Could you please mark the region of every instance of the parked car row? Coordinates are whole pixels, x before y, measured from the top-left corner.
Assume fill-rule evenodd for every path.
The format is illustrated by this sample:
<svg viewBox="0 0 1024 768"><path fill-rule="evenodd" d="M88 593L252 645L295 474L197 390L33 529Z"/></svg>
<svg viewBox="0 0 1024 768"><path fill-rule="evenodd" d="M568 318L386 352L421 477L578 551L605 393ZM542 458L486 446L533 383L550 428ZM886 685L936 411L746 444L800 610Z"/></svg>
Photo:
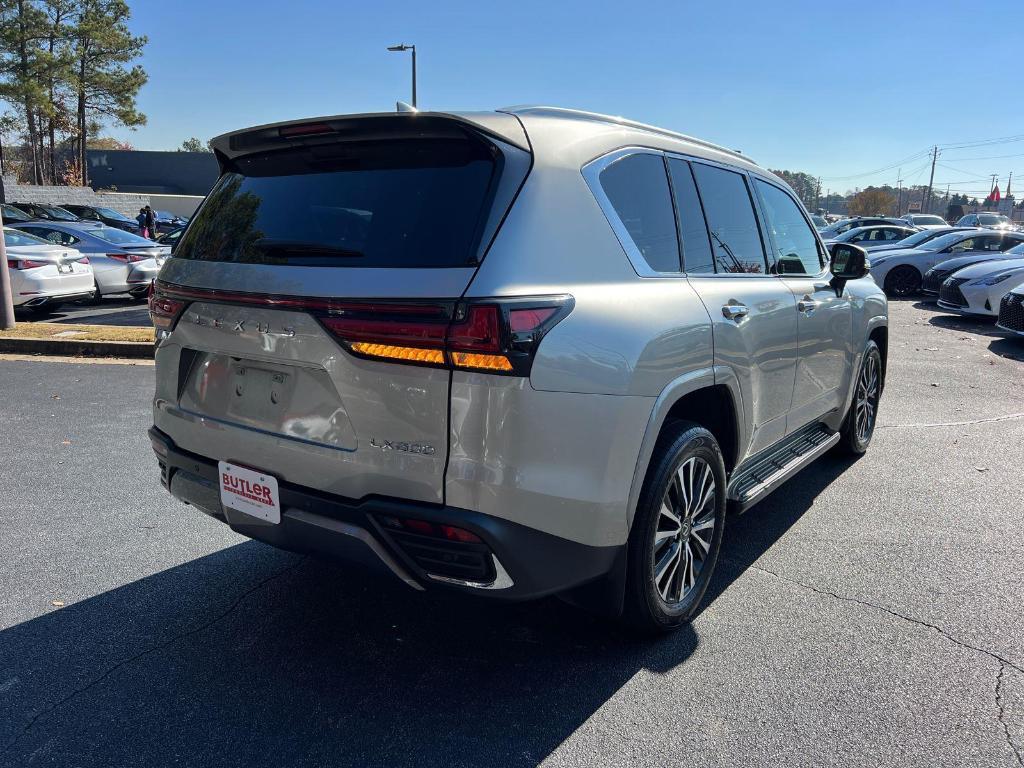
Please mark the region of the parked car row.
<svg viewBox="0 0 1024 768"><path fill-rule="evenodd" d="M40 314L52 312L61 305L73 301L98 302L103 296L126 293L138 300L145 300L150 285L170 251L170 246L160 244L121 229L83 222L29 220L4 229L8 251L8 267L18 276L14 292L14 306ZM23 248L36 248L33 253L23 254ZM47 254L47 259L35 258L34 254Z"/></svg>
<svg viewBox="0 0 1024 768"><path fill-rule="evenodd" d="M138 234L139 226L136 220L109 207L67 204L61 206L32 202L13 202L2 205L3 221L7 224L32 220L68 222L85 222L98 224ZM154 210L157 233L167 233L186 225L188 219L164 210Z"/></svg>
<svg viewBox="0 0 1024 768"><path fill-rule="evenodd" d="M904 297L920 294L928 301L936 301L939 308L956 314L996 317L1000 329L1024 338L1024 233L1005 229L979 229L969 226L931 226L932 222L914 220L915 225L930 227L915 230L889 223L854 226L826 241L857 244L868 252L871 278L891 296Z"/></svg>

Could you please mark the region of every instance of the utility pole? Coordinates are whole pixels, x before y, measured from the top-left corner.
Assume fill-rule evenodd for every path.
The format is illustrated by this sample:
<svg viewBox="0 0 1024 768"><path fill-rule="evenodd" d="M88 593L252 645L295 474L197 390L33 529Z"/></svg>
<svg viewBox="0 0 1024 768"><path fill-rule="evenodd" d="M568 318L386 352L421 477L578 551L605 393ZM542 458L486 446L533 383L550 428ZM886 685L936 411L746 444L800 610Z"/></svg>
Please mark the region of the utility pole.
<svg viewBox="0 0 1024 768"><path fill-rule="evenodd" d="M817 212L820 198L821 177L818 177L816 186L815 195L815 200L814 204L815 212Z"/></svg>
<svg viewBox="0 0 1024 768"><path fill-rule="evenodd" d="M902 209L902 182L901 167L898 171L898 178L897 182L898 186L898 195L896 213L896 218L900 217Z"/></svg>
<svg viewBox="0 0 1024 768"><path fill-rule="evenodd" d="M938 152L937 146L934 146L932 155L931 172L925 200L923 202L922 213L929 213L930 209L934 175Z"/></svg>
<svg viewBox="0 0 1024 768"><path fill-rule="evenodd" d="M830 195L830 189L826 189L825 205L825 209L826 213L830 213L829 205Z"/></svg>
<svg viewBox="0 0 1024 768"><path fill-rule="evenodd" d="M0 330L7 330L15 327L15 322L12 293L12 287L8 267L5 244L3 235L2 216L0 214ZM0 179L0 203L5 202L5 193L1 176Z"/></svg>
<svg viewBox="0 0 1024 768"><path fill-rule="evenodd" d="M991 174L990 192L988 197L985 202L986 205L991 199L993 205L995 205L995 202L992 197L996 184L998 178L998 174Z"/></svg>

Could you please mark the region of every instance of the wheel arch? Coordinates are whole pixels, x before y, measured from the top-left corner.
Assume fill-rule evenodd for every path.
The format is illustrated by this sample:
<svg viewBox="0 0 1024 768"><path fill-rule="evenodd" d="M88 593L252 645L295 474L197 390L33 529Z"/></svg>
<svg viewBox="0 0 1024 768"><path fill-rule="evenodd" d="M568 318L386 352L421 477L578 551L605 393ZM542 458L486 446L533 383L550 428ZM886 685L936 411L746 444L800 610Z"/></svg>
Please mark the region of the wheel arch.
<svg viewBox="0 0 1024 768"><path fill-rule="evenodd" d="M722 451L727 473L738 464L746 430L739 385L734 374L715 368L707 368L687 374L671 382L657 399L644 434L631 488L627 513L627 533L631 530L639 497L657 447L667 428L674 422L691 421L708 429L715 437Z"/></svg>

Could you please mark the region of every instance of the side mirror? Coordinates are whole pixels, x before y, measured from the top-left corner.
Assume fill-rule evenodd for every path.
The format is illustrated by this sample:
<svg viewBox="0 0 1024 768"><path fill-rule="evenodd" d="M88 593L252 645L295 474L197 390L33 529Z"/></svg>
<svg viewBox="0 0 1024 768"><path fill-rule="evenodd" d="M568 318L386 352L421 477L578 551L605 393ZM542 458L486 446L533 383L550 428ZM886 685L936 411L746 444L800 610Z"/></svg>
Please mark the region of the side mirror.
<svg viewBox="0 0 1024 768"><path fill-rule="evenodd" d="M829 247L831 257L830 264L830 270L833 276L832 284L837 291L841 291L846 281L859 279L868 275L869 269L867 258L867 252L861 247L848 243L833 243Z"/></svg>

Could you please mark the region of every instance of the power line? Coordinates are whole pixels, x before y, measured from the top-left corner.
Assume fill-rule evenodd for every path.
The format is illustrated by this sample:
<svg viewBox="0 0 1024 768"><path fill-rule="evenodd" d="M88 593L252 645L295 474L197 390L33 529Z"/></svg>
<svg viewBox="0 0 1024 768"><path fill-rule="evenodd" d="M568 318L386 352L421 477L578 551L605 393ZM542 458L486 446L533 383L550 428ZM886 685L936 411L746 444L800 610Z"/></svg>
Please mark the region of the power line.
<svg viewBox="0 0 1024 768"><path fill-rule="evenodd" d="M923 150L879 169L863 173L837 177L822 177L822 181L842 181L856 179L879 174L892 169L897 168L903 164L917 159L929 154L932 150Z"/></svg>

